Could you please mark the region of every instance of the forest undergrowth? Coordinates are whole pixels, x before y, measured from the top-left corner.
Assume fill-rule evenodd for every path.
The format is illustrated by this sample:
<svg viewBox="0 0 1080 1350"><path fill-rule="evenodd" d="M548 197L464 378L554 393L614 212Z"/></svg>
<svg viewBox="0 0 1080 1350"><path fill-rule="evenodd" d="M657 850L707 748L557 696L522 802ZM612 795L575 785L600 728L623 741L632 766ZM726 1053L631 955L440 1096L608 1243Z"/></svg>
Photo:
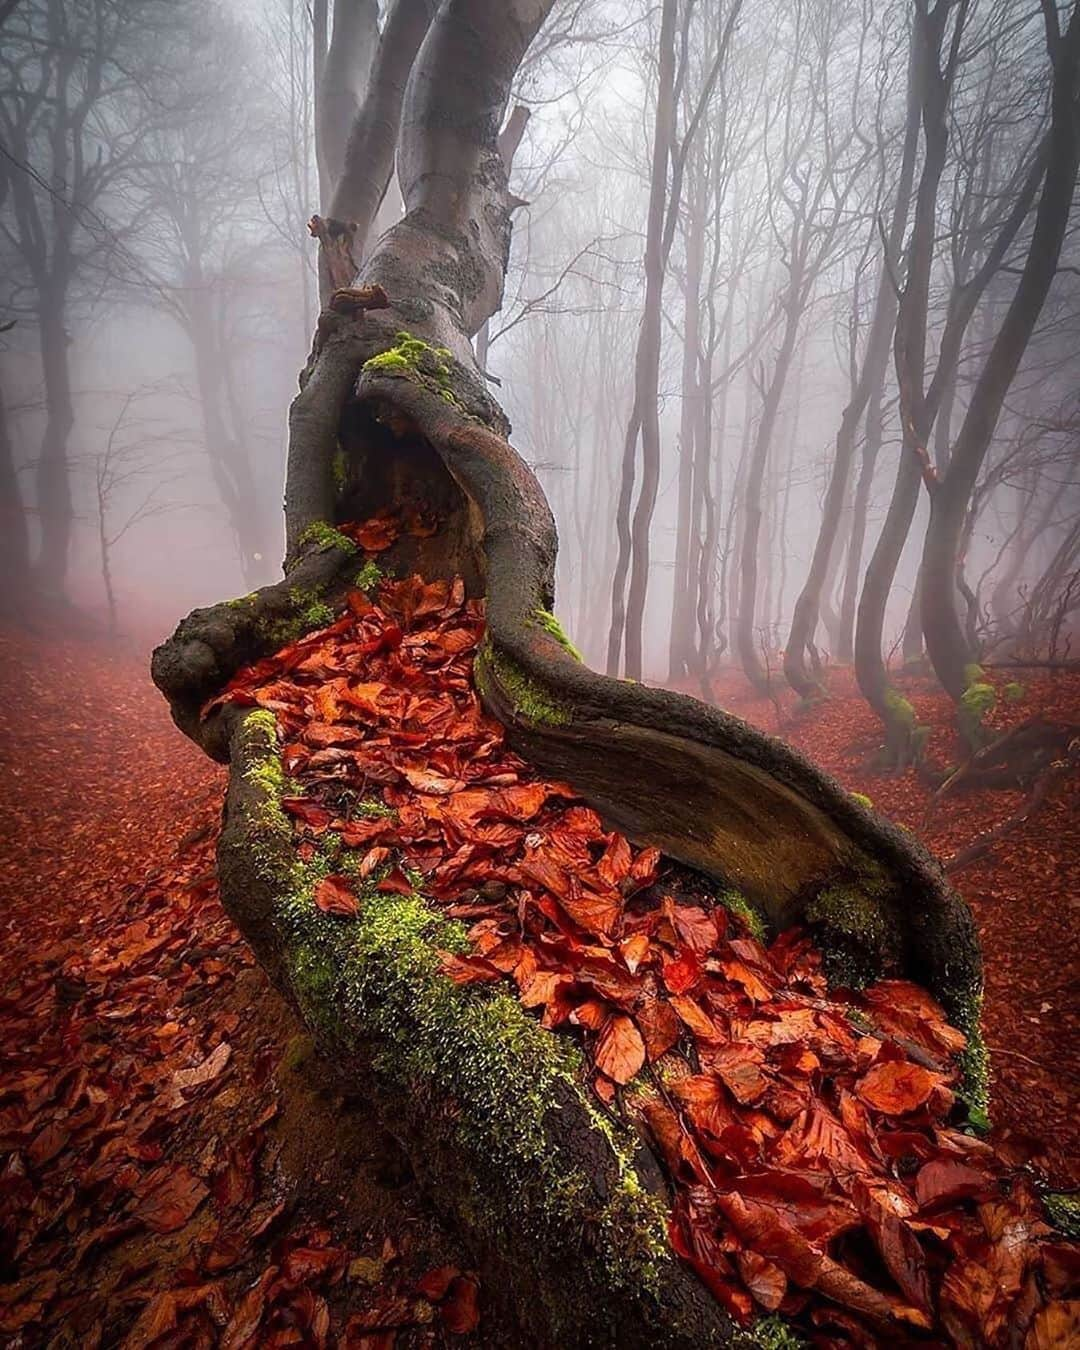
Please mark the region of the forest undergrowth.
<svg viewBox="0 0 1080 1350"><path fill-rule="evenodd" d="M334 1344L369 1347L446 1342L500 1345L506 1335L466 1260L430 1215L396 1146L321 1068L298 1024L271 991L218 904L212 854L225 775L178 736L148 679L143 651L63 637L7 634L0 641L4 762L0 793L8 837L1 873L8 901L0 1034L4 1086L0 1106L0 1328L14 1345ZM998 1146L1010 1161L1029 1164L1059 1188L1076 1184L1077 1126L1071 1110L1066 1048L1076 1031L1076 974L1063 963L1077 899L1069 884L1080 860L1075 784L1067 784L1038 814L958 879L979 920L987 963L986 1031L994 1059L994 1111ZM875 726L841 671L831 701L802 714L786 708L781 733L903 825L920 828L930 792L910 773L892 778L868 769ZM578 991L570 998L589 1042L607 1096L636 1063L639 1046L622 1013ZM947 856L1015 809L1005 793L972 793L942 800L926 826L930 846ZM797 1280L772 1255L743 1258L727 1284L735 1301L745 1286L779 1302ZM1080 707L1080 679L1058 675L1027 680L1023 712ZM946 700L913 678L905 687L942 757L951 751ZM745 698L734 676L717 689L731 709L775 732L775 706ZM656 960L657 975L691 983L695 933ZM753 1110L755 1069L742 1060L728 1069ZM720 941L750 937L713 929L707 961ZM347 911L350 885L343 881L335 902ZM850 1073L867 1078L854 1049ZM951 1091L945 1074L929 1092Z"/></svg>

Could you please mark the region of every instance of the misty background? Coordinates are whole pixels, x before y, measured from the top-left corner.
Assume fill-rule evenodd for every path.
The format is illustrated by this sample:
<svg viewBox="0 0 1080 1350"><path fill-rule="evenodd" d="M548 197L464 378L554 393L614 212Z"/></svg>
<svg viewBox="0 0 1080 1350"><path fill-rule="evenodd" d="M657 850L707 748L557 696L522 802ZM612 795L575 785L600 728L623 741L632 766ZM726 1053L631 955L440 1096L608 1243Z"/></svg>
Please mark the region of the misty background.
<svg viewBox="0 0 1080 1350"><path fill-rule="evenodd" d="M316 246L305 224L321 203L312 109L318 16L304 0L10 0L0 6L0 390L3 400L1 485L6 575L17 585L20 549L34 561L34 589L109 624L109 591L119 631L167 631L188 609L251 590L280 576L286 412L317 316ZM750 461L766 414L754 624L762 652L777 665L818 535L838 427L863 360L880 279L899 287L902 249L889 249L888 228L903 169L913 6L909 0L763 0L741 7L701 0L681 6L674 46L674 142L665 178L657 494L649 523L643 673L656 681L689 674L672 619L679 611L706 666L731 660ZM618 553L618 505L646 285L646 227L657 110L660 7L637 0L566 0L527 57L513 101L531 112L511 168L518 207L504 305L478 338L478 355L514 425L513 443L540 476L559 525L558 614L591 665L605 665ZM948 113L949 145L938 195L927 327L931 369L950 313L974 299L928 449L942 467L1014 288L1032 230L1022 191L1048 126L1049 71L1041 6L1033 0L974 0L965 16ZM984 643L1003 642L1052 570L1046 613L1061 609L1055 641L1068 639L1080 552L1080 272L1074 207L1057 274L993 438L966 529L963 571ZM902 444L892 350L855 440L857 446L823 598L819 648L837 658L850 643L851 607L890 501ZM884 650L895 648L909 619L929 505L923 492L887 606ZM993 249L1011 212L1019 224L999 257ZM381 213L384 226L401 206L393 185Z"/></svg>

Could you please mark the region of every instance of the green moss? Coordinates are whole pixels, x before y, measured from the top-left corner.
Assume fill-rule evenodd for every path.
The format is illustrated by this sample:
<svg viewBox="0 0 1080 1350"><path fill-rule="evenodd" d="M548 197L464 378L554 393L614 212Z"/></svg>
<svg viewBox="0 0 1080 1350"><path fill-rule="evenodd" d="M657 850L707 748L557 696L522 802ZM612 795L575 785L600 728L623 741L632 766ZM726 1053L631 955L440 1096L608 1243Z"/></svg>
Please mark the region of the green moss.
<svg viewBox="0 0 1080 1350"><path fill-rule="evenodd" d="M339 495L343 492L346 486L348 477L348 457L343 449L338 448L333 455L331 462L331 471L335 487Z"/></svg>
<svg viewBox="0 0 1080 1350"><path fill-rule="evenodd" d="M1058 1230L1067 1237L1073 1240L1080 1240L1080 1196L1075 1192L1045 1192L1042 1197L1049 1221Z"/></svg>
<svg viewBox="0 0 1080 1350"><path fill-rule="evenodd" d="M774 1314L766 1318L760 1318L752 1325L750 1332L753 1342L763 1350L803 1350L807 1342L795 1333L790 1326L778 1315Z"/></svg>
<svg viewBox="0 0 1080 1350"><path fill-rule="evenodd" d="M985 672L979 664L974 662L966 664L963 672L965 685L969 686L983 681Z"/></svg>
<svg viewBox="0 0 1080 1350"><path fill-rule="evenodd" d="M976 681L967 685L959 701L958 720L961 733L965 741L974 748L978 748L985 740L984 718L993 708L996 702L996 692L993 686L988 683Z"/></svg>
<svg viewBox="0 0 1080 1350"><path fill-rule="evenodd" d="M486 638L478 653L474 666L474 677L482 695L490 695L492 679L499 686L499 690L512 704L515 715L537 724L565 725L572 721L570 711L559 705L545 689L504 654L495 650Z"/></svg>
<svg viewBox="0 0 1080 1350"><path fill-rule="evenodd" d="M293 1072L299 1069L311 1059L314 1053L314 1042L310 1035L299 1034L292 1037L287 1043L280 1065L280 1069L287 1072Z"/></svg>
<svg viewBox="0 0 1080 1350"><path fill-rule="evenodd" d="M856 792L850 792L849 796L867 810L873 810L873 802L871 798L864 794Z"/></svg>
<svg viewBox="0 0 1080 1350"><path fill-rule="evenodd" d="M717 900L723 907L742 921L752 936L763 943L767 938L767 931L765 923L761 915L740 892L734 889L727 889L718 893Z"/></svg>
<svg viewBox="0 0 1080 1350"><path fill-rule="evenodd" d="M447 347L434 347L406 331L395 334L395 346L370 358L363 366L363 371L410 379L422 384L447 402L464 411L453 390L451 379L452 354Z"/></svg>
<svg viewBox="0 0 1080 1350"><path fill-rule="evenodd" d="M981 989L964 995L958 1010L953 1014L957 1027L967 1036L967 1044L959 1057L962 1078L957 1094L966 1106L970 1125L978 1132L985 1133L990 1127L989 1059L981 1024L983 997Z"/></svg>
<svg viewBox="0 0 1080 1350"><path fill-rule="evenodd" d="M467 952L472 948L463 924L448 920L418 895L379 894L372 878L359 891L359 918L345 925L311 903L316 879L340 868L348 852L332 833L320 837L316 857L304 864L292 851L292 828L279 803L284 780L273 713L259 709L245 718L244 730L253 759L246 777L260 788L255 822L275 824L265 852L274 903L267 919L283 957L285 975L303 1017L324 1047L343 1057L364 1048L376 1073L395 1086L412 1109L429 1117L432 1130L445 1132L452 1153L468 1150L501 1198L490 1212L477 1200L477 1220L497 1232L512 1208L521 1207L548 1226L557 1241L575 1248L586 1228L594 1237L610 1278L634 1288L658 1289L673 1258L666 1236L666 1205L642 1187L634 1166L635 1138L602 1113L591 1097L581 1053L571 1040L544 1030L507 988L458 987L441 973L441 951ZM590 1177L563 1161L550 1115L562 1104L576 1104L597 1140L591 1152L605 1159L610 1185L605 1197ZM388 810L380 802L370 808L378 815Z"/></svg>
<svg viewBox="0 0 1080 1350"><path fill-rule="evenodd" d="M896 921L874 877L858 883L835 883L822 889L806 906L805 919L816 929L826 974L831 984L846 988L858 989L878 978L895 964L899 949L900 939Z"/></svg>
<svg viewBox="0 0 1080 1350"><path fill-rule="evenodd" d="M243 609L252 605L257 599L257 592L251 592L243 596L228 600L225 603L227 607L235 609Z"/></svg>
<svg viewBox="0 0 1080 1350"><path fill-rule="evenodd" d="M1002 691L1002 695L1006 703L1013 704L1021 702L1026 697L1026 687L1022 682L1012 681L1004 685Z"/></svg>
<svg viewBox="0 0 1080 1350"><path fill-rule="evenodd" d="M916 717L913 705L896 690L890 687L885 692L884 701L889 717L896 726L912 731L916 725Z"/></svg>
<svg viewBox="0 0 1080 1350"><path fill-rule="evenodd" d="M368 559L362 566L354 579L355 588L365 592L369 592L377 587L383 578L383 571L373 559Z"/></svg>
<svg viewBox="0 0 1080 1350"><path fill-rule="evenodd" d="M301 547L309 546L317 550L333 548L350 555L358 552L356 543L326 522L320 520L311 522L301 535L299 542Z"/></svg>
<svg viewBox="0 0 1080 1350"><path fill-rule="evenodd" d="M559 621L554 614L547 610L538 607L534 612L532 621L541 627L553 637L573 659L579 662L583 660L581 653L566 635Z"/></svg>

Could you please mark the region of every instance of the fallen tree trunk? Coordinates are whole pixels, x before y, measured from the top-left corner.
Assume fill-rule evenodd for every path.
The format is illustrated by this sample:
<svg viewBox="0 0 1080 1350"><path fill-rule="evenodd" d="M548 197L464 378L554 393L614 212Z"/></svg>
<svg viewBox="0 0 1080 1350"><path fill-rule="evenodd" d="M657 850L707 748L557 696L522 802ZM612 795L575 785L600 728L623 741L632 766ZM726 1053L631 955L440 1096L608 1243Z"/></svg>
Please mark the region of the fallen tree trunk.
<svg viewBox="0 0 1080 1350"><path fill-rule="evenodd" d="M237 670L330 620L359 580L360 556L336 525L386 513L423 523L379 556L392 574L464 579L469 594L486 600L486 634L475 672L486 706L507 726L513 746L545 771L572 783L612 826L742 892L776 932L809 915L836 978L902 975L926 985L972 1042L968 1090L981 1101L980 958L971 916L922 847L864 807L789 747L694 699L600 676L573 659L551 619L557 534L542 489L508 441L509 428L475 364L470 339L499 302L509 240L509 196L496 138L513 72L547 5L450 0L440 8L417 60L403 112L399 170L407 213L375 246L355 284L324 312L291 415L285 580L270 588L190 615L154 656L153 674L182 730L231 769L220 861L223 900L262 963L343 1068L369 1085L440 1204L457 1218L486 1265L505 1269L504 1297L515 1304L524 1339L545 1345L694 1346L754 1344L674 1254L667 1237L669 1181L643 1133L603 1109L592 1096L580 1057L561 1035L544 1029L507 994L454 985L440 973L437 952L449 942L443 916L416 896L385 895L352 926L326 930L294 850L272 715L227 704L202 712ZM349 238L331 222L326 239Z"/></svg>

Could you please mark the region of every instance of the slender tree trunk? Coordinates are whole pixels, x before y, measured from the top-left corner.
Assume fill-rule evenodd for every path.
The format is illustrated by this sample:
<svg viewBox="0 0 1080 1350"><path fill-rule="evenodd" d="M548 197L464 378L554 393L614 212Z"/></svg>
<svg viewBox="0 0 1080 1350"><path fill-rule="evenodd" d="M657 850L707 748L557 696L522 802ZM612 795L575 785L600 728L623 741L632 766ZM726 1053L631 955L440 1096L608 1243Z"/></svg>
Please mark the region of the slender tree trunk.
<svg viewBox="0 0 1080 1350"><path fill-rule="evenodd" d="M880 437L881 393L888 363L890 337L896 320L897 301L891 268L900 251L912 196L919 127L917 87L913 77L914 45L909 59L907 120L901 164L863 361L837 432L835 455L825 499L821 523L805 586L797 600L785 654L784 673L791 687L804 698L813 693L818 684L806 671L805 654L813 644L823 587L838 547L839 527L854 456L859 423L872 398L876 400L877 438L871 451L868 437L854 510L852 544L849 549L848 574L852 588L849 598L845 582L846 639L840 646L848 648L854 609L854 591L860 564L870 483Z"/></svg>
<svg viewBox="0 0 1080 1350"><path fill-rule="evenodd" d="M883 408L886 370L883 369L869 400L864 428L864 443L852 511L852 524L845 566L841 602L839 632L836 654L839 661L850 665L854 655L854 629L870 500L877 460L883 439Z"/></svg>
<svg viewBox="0 0 1080 1350"><path fill-rule="evenodd" d="M761 413L749 461L743 495L743 529L740 554L738 611L736 617L736 637L738 654L743 671L755 690L763 693L768 687L768 678L759 656L755 623L758 580L758 562L762 516L762 490L773 433L785 385L794 354L802 307L790 299L785 310L784 334L770 381L764 393ZM799 287L799 278L794 275L788 289L789 297L794 297Z"/></svg>
<svg viewBox="0 0 1080 1350"><path fill-rule="evenodd" d="M68 565L74 517L68 465L68 440L74 421L69 354L69 339L64 326L62 307L45 296L39 310L39 343L45 390L46 424L42 439L37 471L37 504L41 525L40 550L36 571L38 584L45 595L58 596L63 594Z"/></svg>
<svg viewBox="0 0 1080 1350"><path fill-rule="evenodd" d="M686 240L683 347L681 384L682 396L679 441L679 460L676 547L669 646L669 680L677 680L689 674L693 659L694 594L691 567L693 521L701 482L695 475L696 449L696 431L699 425L698 403L707 396L700 380L699 364L700 350L701 284L704 265L705 226L704 186L699 177L699 191L690 205L690 217Z"/></svg>
<svg viewBox="0 0 1080 1350"><path fill-rule="evenodd" d="M650 561L650 533L659 480L660 463L659 376L662 318L661 308L665 266L662 235L667 195L667 170L674 134L675 29L678 10L677 0L664 0L661 18L659 57L659 76L645 256L646 294L635 369L638 392L635 400L640 418L642 457L642 478L631 530L632 550L626 614L625 645L625 674L640 681L643 671L643 630Z"/></svg>
<svg viewBox="0 0 1080 1350"><path fill-rule="evenodd" d="M29 530L19 487L2 383L0 383L0 574L5 579L0 591L0 612L18 614L26 607L28 590L31 580Z"/></svg>

